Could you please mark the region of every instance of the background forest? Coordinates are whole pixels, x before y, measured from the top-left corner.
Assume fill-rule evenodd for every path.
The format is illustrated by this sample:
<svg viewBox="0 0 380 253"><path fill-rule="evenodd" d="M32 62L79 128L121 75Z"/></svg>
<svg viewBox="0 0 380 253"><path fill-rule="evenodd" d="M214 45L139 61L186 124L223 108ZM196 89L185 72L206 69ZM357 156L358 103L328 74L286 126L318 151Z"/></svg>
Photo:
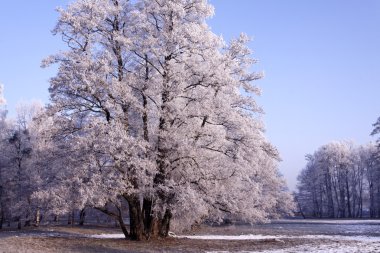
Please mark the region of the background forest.
<svg viewBox="0 0 380 253"><path fill-rule="evenodd" d="M300 212L305 217L334 218L360 218L365 217L376 218L380 218L380 138L376 144L371 144L356 146L351 142L332 142L321 147L312 154L306 155L307 164L298 177L298 191L296 194L296 198ZM371 135L377 135L380 131L380 117L374 125L374 129Z"/></svg>

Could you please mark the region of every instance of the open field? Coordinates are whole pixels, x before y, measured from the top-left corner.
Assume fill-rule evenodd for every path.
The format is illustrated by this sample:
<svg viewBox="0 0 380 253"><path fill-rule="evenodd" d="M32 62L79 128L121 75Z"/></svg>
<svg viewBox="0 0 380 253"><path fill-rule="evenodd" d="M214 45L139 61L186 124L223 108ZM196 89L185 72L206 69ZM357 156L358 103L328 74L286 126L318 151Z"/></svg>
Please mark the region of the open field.
<svg viewBox="0 0 380 253"><path fill-rule="evenodd" d="M19 231L10 229L0 232L0 252L30 252L34 253L45 252L109 252L113 253L130 252L239 252L243 253L254 252L341 252L380 252L380 220L374 220L281 220L269 224L250 226L242 225L213 227L209 226L203 226L190 233L179 235L163 240L155 240L147 242L133 242L122 239L120 232L117 228L95 226L73 227L53 226L37 228L30 228Z"/></svg>

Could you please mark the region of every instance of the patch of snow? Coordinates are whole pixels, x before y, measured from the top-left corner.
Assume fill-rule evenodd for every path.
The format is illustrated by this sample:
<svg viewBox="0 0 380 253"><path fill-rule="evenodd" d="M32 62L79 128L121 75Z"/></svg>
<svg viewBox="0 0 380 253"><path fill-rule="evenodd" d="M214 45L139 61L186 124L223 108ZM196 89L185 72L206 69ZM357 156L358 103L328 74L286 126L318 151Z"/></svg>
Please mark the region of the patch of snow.
<svg viewBox="0 0 380 253"><path fill-rule="evenodd" d="M281 236L261 235L245 234L247 235L192 235L174 236L177 238L184 238L202 240L256 240L273 239L277 239L284 238Z"/></svg>
<svg viewBox="0 0 380 253"><path fill-rule="evenodd" d="M125 238L125 235L121 233L122 234L101 234L93 235L89 235L87 236L91 238L102 239L121 239Z"/></svg>
<svg viewBox="0 0 380 253"><path fill-rule="evenodd" d="M269 240L267 239L274 240L279 240L288 238L289 239L320 239L349 241L366 242L380 242L380 237L358 236L351 236L329 235L307 235L301 236L271 235L259 235L247 234L245 235L239 235L235 236L227 235L192 235L174 236L177 238L183 238L203 240Z"/></svg>
<svg viewBox="0 0 380 253"><path fill-rule="evenodd" d="M347 244L343 243L322 244L320 245L305 245L284 249L268 251L263 251L269 253L280 253L301 252L325 253L348 253L357 252L366 253L379 252L380 248L380 243L373 244L369 244L360 242L362 243Z"/></svg>
<svg viewBox="0 0 380 253"><path fill-rule="evenodd" d="M310 245L302 245L294 247L287 248L275 250L269 250L259 251L263 253L299 253L303 252L324 253L353 253L351 252L369 253L380 252L380 243L374 243L370 244L363 242L356 242L349 244L342 242L335 242L330 244ZM206 253L229 253L229 251L209 251ZM235 252L236 253L254 253L258 251L241 251Z"/></svg>
<svg viewBox="0 0 380 253"><path fill-rule="evenodd" d="M337 243L328 244L314 245L305 245L284 249L268 251L262 251L268 253L284 253L303 252L324 253L350 253L354 252L367 253L379 252L380 248L380 244L376 243L377 244L358 243L350 244L346 244L337 242Z"/></svg>
<svg viewBox="0 0 380 253"><path fill-rule="evenodd" d="M277 224L285 223L289 224L290 223L303 223L307 224L310 223L329 224L380 224L380 220L368 219L282 219L278 220L273 220L272 223L274 224L279 223Z"/></svg>
<svg viewBox="0 0 380 253"><path fill-rule="evenodd" d="M370 236L352 236L334 235L306 235L302 236L294 236L289 238L294 238L313 239L325 239L332 240L347 241L367 242L366 243L372 242L376 242L380 243L380 237Z"/></svg>

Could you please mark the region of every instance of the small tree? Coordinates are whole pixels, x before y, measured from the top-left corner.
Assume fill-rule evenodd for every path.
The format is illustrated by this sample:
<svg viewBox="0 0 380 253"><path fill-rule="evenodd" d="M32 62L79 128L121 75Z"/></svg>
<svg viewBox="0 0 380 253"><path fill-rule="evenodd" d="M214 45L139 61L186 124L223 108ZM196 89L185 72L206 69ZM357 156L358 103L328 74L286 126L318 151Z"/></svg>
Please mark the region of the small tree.
<svg viewBox="0 0 380 253"><path fill-rule="evenodd" d="M3 109L3 104L5 104L5 100L3 97L3 87L0 83L0 150L3 152L0 152L0 229L2 228L5 217L5 204L5 196L4 192L5 184L4 171L5 163L4 149L5 149L4 145L4 141L7 130L7 124L5 120L7 112L4 107Z"/></svg>
<svg viewBox="0 0 380 253"><path fill-rule="evenodd" d="M43 107L34 103L34 104L19 105L17 109L17 117L15 121L4 122L2 132L2 153L1 162L2 160L1 173L2 193L1 200L3 214L8 220L17 219L19 229L22 225L20 221L25 220L25 226L30 225L33 211L33 204L31 198L32 191L36 190L35 186L38 182L34 178L35 173L32 164L33 162L34 136L32 121L33 116Z"/></svg>
<svg viewBox="0 0 380 253"><path fill-rule="evenodd" d="M0 82L0 106L4 105L6 102L6 101L3 95L3 90L4 88L2 84Z"/></svg>

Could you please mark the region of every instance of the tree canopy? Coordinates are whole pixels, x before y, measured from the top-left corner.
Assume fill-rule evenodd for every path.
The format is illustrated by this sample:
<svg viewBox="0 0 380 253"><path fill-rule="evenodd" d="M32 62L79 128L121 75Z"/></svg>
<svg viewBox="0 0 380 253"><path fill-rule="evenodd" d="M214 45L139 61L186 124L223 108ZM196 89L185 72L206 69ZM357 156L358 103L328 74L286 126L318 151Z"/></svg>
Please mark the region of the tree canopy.
<svg viewBox="0 0 380 253"><path fill-rule="evenodd" d="M170 229L182 230L202 221L220 222L227 218L249 222L263 221L289 212L292 207L292 200L278 171L279 155L275 147L266 140L261 116L262 110L256 103L255 98L261 91L254 83L262 74L250 71L255 62L247 45L249 38L244 34L229 43L212 33L205 20L213 15L213 7L204 0L141 0L137 1L117 0L77 0L64 9L59 9L60 17L54 30L67 44L68 50L48 57L42 65L59 64L58 74L50 81L51 103L35 122L38 135L33 151L38 158L33 166L38 169L41 183L33 195L39 206L58 214L86 207L95 208L115 218L119 223L126 237L138 240L159 236L167 236ZM127 211L130 218L128 230L122 217Z"/></svg>

